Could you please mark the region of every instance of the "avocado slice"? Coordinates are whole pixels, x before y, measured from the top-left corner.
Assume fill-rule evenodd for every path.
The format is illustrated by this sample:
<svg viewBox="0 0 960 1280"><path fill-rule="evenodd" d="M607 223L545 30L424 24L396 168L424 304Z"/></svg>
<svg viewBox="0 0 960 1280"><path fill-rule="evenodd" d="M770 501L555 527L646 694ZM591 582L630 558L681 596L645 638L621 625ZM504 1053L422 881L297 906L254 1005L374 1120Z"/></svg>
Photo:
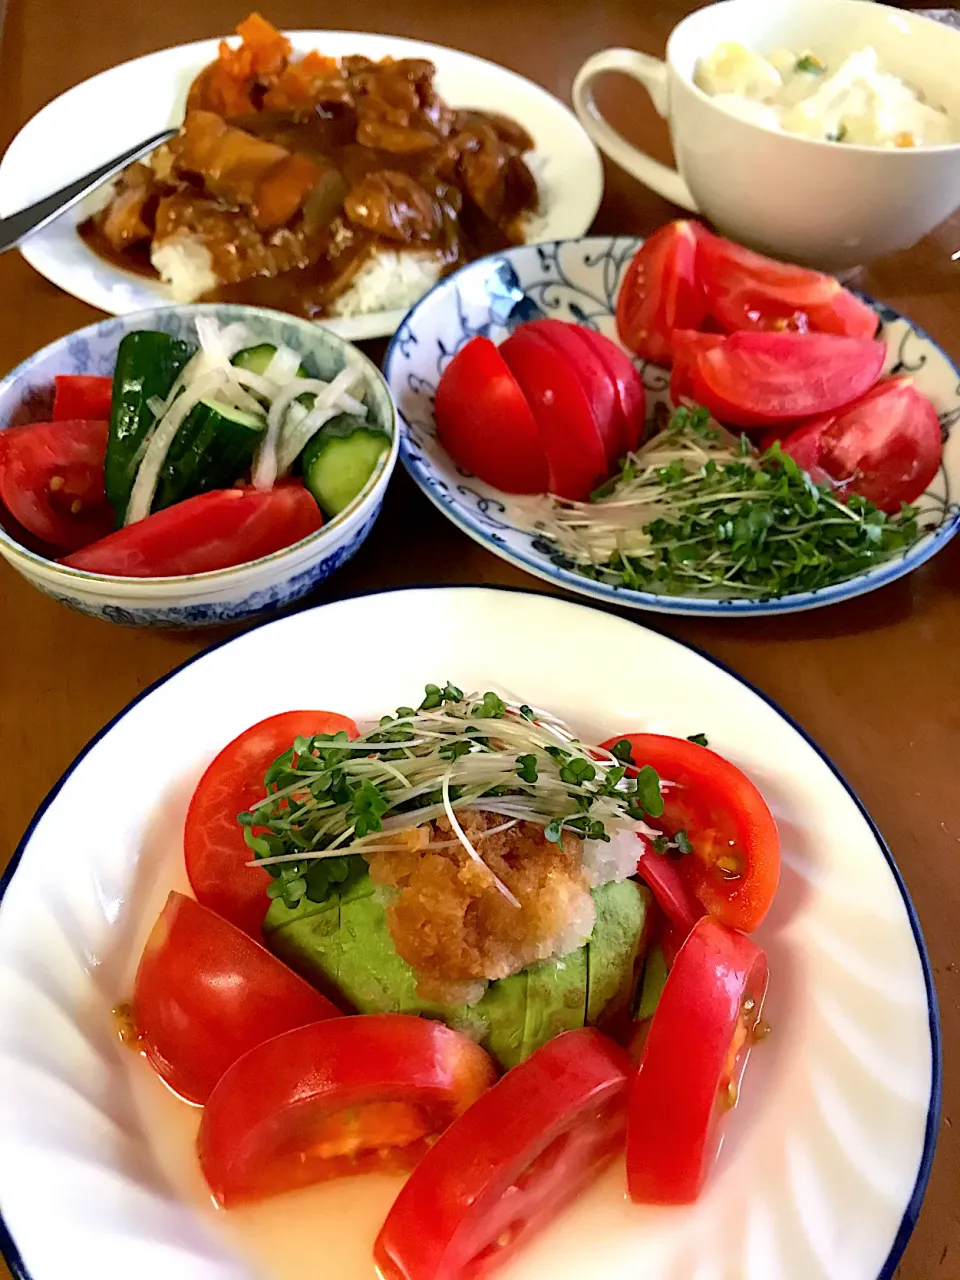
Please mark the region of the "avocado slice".
<svg viewBox="0 0 960 1280"><path fill-rule="evenodd" d="M635 966L646 913L647 892L631 881L594 890L598 919L589 944L555 962L542 962L507 978L492 982L474 1007L427 1001L417 994L417 974L395 951L383 903L367 874L345 884L320 904L305 899L293 910L274 900L263 923L268 946L294 969L341 1004L362 1012L405 1012L438 1019L478 1040L506 1069L517 1064L552 1037L598 1016L611 1000L631 1000Z"/></svg>
<svg viewBox="0 0 960 1280"><path fill-rule="evenodd" d="M526 1058L544 1043L566 1030L584 1026L587 1001L587 947L585 946L555 961L537 964L527 969L528 985L521 1058Z"/></svg>
<svg viewBox="0 0 960 1280"><path fill-rule="evenodd" d="M631 1004L636 982L636 972L650 897L648 889L632 880L606 884L593 892L597 916L594 930L587 944L588 982L586 1008L586 1022L593 1025L603 1016L605 1020Z"/></svg>

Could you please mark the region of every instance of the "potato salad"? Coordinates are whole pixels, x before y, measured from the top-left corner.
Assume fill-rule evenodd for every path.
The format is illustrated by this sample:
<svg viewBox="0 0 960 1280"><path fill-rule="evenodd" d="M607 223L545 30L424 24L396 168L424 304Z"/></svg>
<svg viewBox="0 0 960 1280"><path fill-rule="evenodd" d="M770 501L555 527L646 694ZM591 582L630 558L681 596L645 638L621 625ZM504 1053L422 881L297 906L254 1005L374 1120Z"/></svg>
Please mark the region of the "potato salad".
<svg viewBox="0 0 960 1280"><path fill-rule="evenodd" d="M776 50L765 57L737 43L724 42L698 61L694 83L727 111L749 121L774 129L820 140L892 148L940 145L960 141L960 130L943 107L926 101L922 92L881 67L876 50L870 46L851 52L835 66L810 51Z"/></svg>

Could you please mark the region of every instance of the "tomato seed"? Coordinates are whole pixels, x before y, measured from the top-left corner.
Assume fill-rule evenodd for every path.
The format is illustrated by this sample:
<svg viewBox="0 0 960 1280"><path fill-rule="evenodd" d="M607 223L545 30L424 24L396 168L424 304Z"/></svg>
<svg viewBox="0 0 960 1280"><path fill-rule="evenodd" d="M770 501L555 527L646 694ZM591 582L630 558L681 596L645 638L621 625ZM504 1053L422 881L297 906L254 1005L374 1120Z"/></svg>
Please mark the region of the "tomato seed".
<svg viewBox="0 0 960 1280"><path fill-rule="evenodd" d="M71 513L75 515L79 514L82 509L82 502L78 499L74 499L70 506Z"/></svg>
<svg viewBox="0 0 960 1280"><path fill-rule="evenodd" d="M51 492L56 492L64 486L65 482L64 477L57 475L50 478L48 487Z"/></svg>
<svg viewBox="0 0 960 1280"><path fill-rule="evenodd" d="M741 859L733 855L723 855L717 859L716 865L726 878L736 878L742 875L742 864Z"/></svg>

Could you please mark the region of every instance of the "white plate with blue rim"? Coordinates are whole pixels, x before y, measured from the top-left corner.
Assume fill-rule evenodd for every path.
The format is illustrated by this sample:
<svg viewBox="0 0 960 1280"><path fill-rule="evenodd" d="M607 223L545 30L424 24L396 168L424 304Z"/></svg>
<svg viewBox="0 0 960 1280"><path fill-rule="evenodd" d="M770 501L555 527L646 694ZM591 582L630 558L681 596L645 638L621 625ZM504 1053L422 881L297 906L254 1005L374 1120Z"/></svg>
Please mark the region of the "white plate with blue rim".
<svg viewBox="0 0 960 1280"><path fill-rule="evenodd" d="M738 1106L729 1117L719 1162L696 1205L670 1208L633 1205L625 1196L622 1158L498 1275L504 1280L891 1280L924 1196L939 1123L941 1071L937 1004L919 923L889 850L855 796L822 752L766 697L703 654L609 612L545 595L476 587L396 591L337 602L261 626L199 656L136 699L77 758L44 801L0 881L0 1247L18 1280L234 1280L374 1280L372 1243L399 1185L394 1176L374 1175L335 1181L226 1213L214 1211L194 1153L199 1111L177 1100L118 1038L111 1010L129 995L136 961L169 889L187 890L181 843L185 810L201 772L225 743L252 723L295 706L330 707L365 721L412 700L427 682L450 679L465 688L494 688L555 711L588 743L628 729L683 735L698 732L755 780L777 820L784 859L777 899L755 936L769 957L770 985L764 1012L772 1034L753 1052ZM653 670L658 678L637 684L635 672Z"/></svg>
<svg viewBox="0 0 960 1280"><path fill-rule="evenodd" d="M521 323L544 316L588 326L616 341L615 304L621 277L641 242L638 238L594 236L518 247L468 265L441 282L412 309L390 343L383 369L398 406L404 428L400 458L425 495L459 528L501 558L557 586L613 605L676 614L720 617L788 613L833 604L884 586L921 565L945 545L960 525L960 370L922 330L891 308L867 298L877 312L888 351L884 372L909 374L937 408L944 444L942 464L928 491L917 500L919 536L905 552L853 578L815 590L769 597L735 598L659 594L595 580L584 575L539 532L528 505L460 470L437 441L432 401L439 378L455 354L477 334L499 342ZM648 417L660 403L669 406L669 371L638 361L646 390Z"/></svg>
<svg viewBox="0 0 960 1280"><path fill-rule="evenodd" d="M71 88L44 107L19 131L0 162L0 214L9 215L103 164L165 128L182 122L187 92L194 77L217 56L219 40L208 40L166 49L120 64ZM603 193L603 169L596 148L570 109L539 85L492 62L456 50L394 36L358 31L286 31L296 55L316 50L328 56L364 55L375 60L386 57L427 59L436 65L436 89L453 106L506 113L524 127L536 143L528 160L541 194L541 214L531 223L529 238L546 239L582 235L594 219ZM96 193L24 243L21 254L40 273L62 289L108 313L120 315L173 302L161 280L125 271L97 256L78 234L77 226L103 202L103 193ZM392 335L403 317L404 308L347 316L322 322L342 336L355 340Z"/></svg>

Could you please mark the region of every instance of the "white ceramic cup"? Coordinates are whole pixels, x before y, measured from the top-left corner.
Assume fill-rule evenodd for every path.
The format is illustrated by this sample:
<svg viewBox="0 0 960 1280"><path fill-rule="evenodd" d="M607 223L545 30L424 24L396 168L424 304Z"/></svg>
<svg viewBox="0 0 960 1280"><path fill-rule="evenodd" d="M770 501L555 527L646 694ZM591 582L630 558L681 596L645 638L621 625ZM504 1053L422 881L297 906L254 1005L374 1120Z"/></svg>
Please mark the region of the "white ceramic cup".
<svg viewBox="0 0 960 1280"><path fill-rule="evenodd" d="M763 55L777 48L811 49L834 67L850 52L868 45L876 47L882 67L924 91L928 100L943 105L960 127L960 31L913 14L865 0L725 0L692 13L675 28L668 41L666 62L626 48L604 50L585 61L574 82L573 103L582 124L602 151L634 177L684 209L705 215L722 233L763 251L828 270L847 269L915 243L960 206L960 144L908 149L887 149L826 142L775 131L738 118L718 106L692 82L698 60L724 41L738 42ZM598 76L615 70L627 74L646 87L659 114L668 119L678 170L667 167L627 142L600 114L591 91Z"/></svg>

